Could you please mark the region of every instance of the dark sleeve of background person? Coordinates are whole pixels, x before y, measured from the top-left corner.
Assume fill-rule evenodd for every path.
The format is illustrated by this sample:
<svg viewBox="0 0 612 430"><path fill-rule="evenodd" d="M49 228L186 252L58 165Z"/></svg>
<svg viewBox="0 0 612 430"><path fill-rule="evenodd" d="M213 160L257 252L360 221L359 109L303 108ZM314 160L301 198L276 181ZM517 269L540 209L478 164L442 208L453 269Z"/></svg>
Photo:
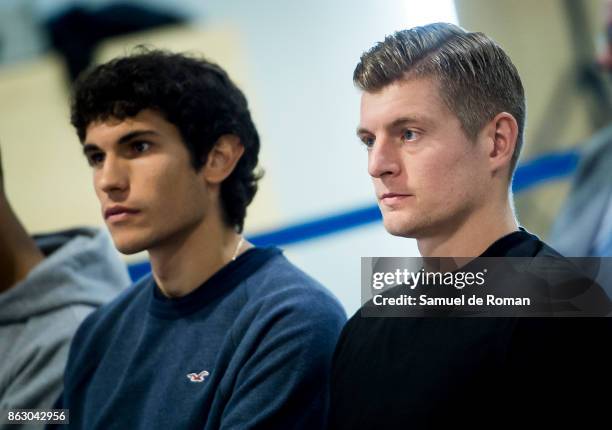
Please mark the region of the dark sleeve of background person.
<svg viewBox="0 0 612 430"><path fill-rule="evenodd" d="M28 234L9 204L8 199L5 193L1 151L0 152L0 293L8 289L19 281L25 278L32 268L45 258L41 252L37 247L34 241Z"/></svg>

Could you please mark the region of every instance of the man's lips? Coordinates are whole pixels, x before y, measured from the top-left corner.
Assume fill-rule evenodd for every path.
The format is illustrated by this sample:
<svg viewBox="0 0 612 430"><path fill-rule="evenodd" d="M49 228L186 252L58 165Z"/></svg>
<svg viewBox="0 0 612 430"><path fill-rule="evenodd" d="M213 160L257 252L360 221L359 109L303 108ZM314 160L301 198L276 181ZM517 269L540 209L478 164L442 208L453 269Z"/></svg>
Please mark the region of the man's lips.
<svg viewBox="0 0 612 430"><path fill-rule="evenodd" d="M117 219L125 217L131 214L139 213L139 210L122 206L117 205L106 209L104 212L104 217L107 221L110 218Z"/></svg>
<svg viewBox="0 0 612 430"><path fill-rule="evenodd" d="M385 204L390 205L394 204L406 199L406 198L414 196L412 194L404 193L385 193L380 197L380 201Z"/></svg>
<svg viewBox="0 0 612 430"><path fill-rule="evenodd" d="M389 198L406 197L411 196L411 194L405 193L384 193L380 198L381 200Z"/></svg>

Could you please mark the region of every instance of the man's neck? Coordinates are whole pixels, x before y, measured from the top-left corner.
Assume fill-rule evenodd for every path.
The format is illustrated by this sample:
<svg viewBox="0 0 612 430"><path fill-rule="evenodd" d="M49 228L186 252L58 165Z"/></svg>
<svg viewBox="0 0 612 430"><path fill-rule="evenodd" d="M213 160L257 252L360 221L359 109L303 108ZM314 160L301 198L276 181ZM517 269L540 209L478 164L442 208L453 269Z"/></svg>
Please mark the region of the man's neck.
<svg viewBox="0 0 612 430"><path fill-rule="evenodd" d="M158 286L164 295L168 297L182 297L196 289L224 266L230 262L234 256L252 245L240 241L240 235L233 229L224 225L220 218L215 220L205 219L181 237L175 237L172 241L149 251L153 275Z"/></svg>
<svg viewBox="0 0 612 430"><path fill-rule="evenodd" d="M418 249L423 257L478 257L492 244L499 239L513 232L518 230L518 224L509 203L508 201L502 207L484 207L471 214L462 222L453 228L438 235L435 234L417 238Z"/></svg>

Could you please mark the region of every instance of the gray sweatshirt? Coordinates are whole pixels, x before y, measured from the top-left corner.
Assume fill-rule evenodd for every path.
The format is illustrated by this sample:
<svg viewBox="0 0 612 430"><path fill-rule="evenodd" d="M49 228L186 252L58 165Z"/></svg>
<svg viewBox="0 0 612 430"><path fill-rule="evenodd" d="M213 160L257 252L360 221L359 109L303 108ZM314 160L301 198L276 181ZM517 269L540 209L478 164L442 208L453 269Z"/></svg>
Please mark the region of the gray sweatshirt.
<svg viewBox="0 0 612 430"><path fill-rule="evenodd" d="M130 281L126 266L121 260L106 231L89 228L81 228L48 235L35 236L36 243L47 257L31 271L27 278L0 295L0 430L16 430L20 426L1 424L9 409L20 408L51 408L62 390L62 378L71 340L79 324L89 313L116 296ZM42 428L42 425L21 428Z"/></svg>

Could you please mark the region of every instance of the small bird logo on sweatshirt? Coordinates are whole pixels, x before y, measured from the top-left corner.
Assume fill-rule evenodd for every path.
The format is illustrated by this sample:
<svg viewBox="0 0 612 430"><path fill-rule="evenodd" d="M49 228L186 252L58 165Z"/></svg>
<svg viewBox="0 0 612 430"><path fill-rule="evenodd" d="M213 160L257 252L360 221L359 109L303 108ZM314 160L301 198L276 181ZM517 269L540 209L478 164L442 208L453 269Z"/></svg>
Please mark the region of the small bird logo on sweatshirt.
<svg viewBox="0 0 612 430"><path fill-rule="evenodd" d="M202 371L198 373L190 373L186 375L188 379L192 382L200 383L204 381L207 376L209 376L209 372L205 370Z"/></svg>

